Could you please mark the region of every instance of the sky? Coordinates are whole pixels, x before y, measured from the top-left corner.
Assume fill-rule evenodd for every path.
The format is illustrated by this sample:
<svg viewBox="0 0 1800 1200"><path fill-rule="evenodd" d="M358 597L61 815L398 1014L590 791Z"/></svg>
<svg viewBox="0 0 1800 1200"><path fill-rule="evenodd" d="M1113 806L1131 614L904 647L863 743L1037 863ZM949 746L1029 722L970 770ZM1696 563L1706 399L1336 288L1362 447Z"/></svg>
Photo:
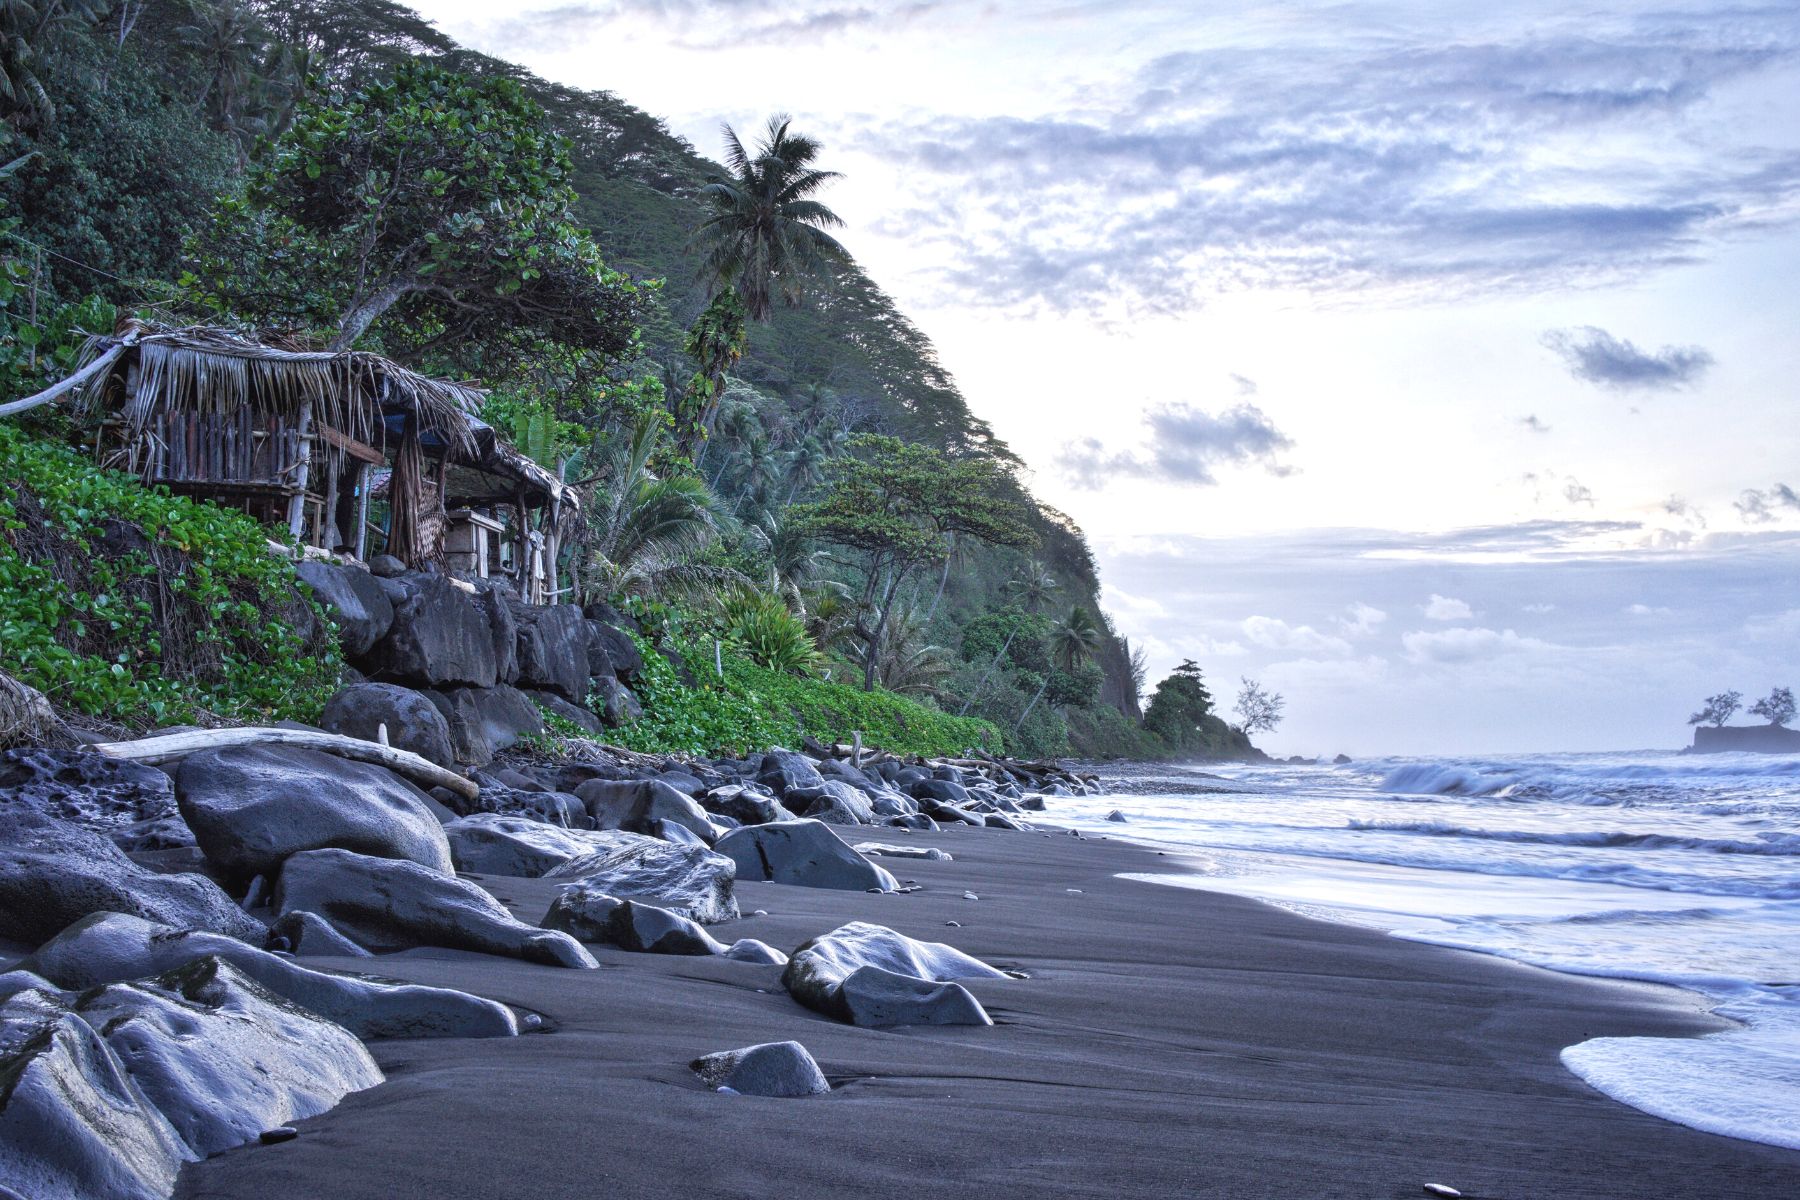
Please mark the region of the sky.
<svg viewBox="0 0 1800 1200"><path fill-rule="evenodd" d="M594 4L428 0L416 7L456 39L570 85L612 90L716 157L722 121L749 133L778 111L824 142L847 247L934 341L973 406L1027 462L1032 488L1089 532L1117 627L1149 656L1152 682L1191 657L1227 702L1247 676L1286 696L1286 722L1260 742L1276 754L1464 754L1675 747L1687 741L1686 718L1709 693L1800 684L1800 26L1799 3L1325 2L1092 3L1087 0L611 0Z"/></svg>

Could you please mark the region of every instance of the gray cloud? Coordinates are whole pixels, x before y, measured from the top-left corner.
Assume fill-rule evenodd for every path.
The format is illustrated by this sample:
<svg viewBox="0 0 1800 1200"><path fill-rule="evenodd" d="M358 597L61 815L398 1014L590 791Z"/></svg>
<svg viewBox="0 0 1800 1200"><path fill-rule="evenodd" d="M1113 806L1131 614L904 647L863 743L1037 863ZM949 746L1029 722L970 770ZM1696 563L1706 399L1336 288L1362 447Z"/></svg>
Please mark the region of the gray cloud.
<svg viewBox="0 0 1800 1200"><path fill-rule="evenodd" d="M1712 354L1699 346L1665 346L1652 353L1601 329L1589 326L1575 329L1549 331L1541 337L1544 345L1562 357L1573 377L1617 390L1674 390L1691 385L1715 362Z"/></svg>
<svg viewBox="0 0 1800 1200"><path fill-rule="evenodd" d="M610 3L576 3L518 13L491 24L482 42L490 52L503 54L561 49L631 17L650 17L670 28L673 43L691 50L720 50L760 44L791 44L823 39L858 27L888 25L911 21L943 6L940 0L911 0L905 3L844 4L829 0L796 3L791 0L616 0Z"/></svg>
<svg viewBox="0 0 1800 1200"><path fill-rule="evenodd" d="M1518 423L1533 432L1538 433L1548 433L1552 428L1534 413L1518 419Z"/></svg>
<svg viewBox="0 0 1800 1200"><path fill-rule="evenodd" d="M1591 489L1577 480L1570 477L1563 489L1563 497L1571 505L1586 504L1592 507L1597 502Z"/></svg>
<svg viewBox="0 0 1800 1200"><path fill-rule="evenodd" d="M1227 375L1233 383L1238 395L1242 396L1255 395L1259 390L1258 384L1250 378L1234 372Z"/></svg>
<svg viewBox="0 0 1800 1200"><path fill-rule="evenodd" d="M1744 491L1734 505L1746 524L1768 524L1782 517L1782 509L1800 510L1800 494L1786 484L1777 483L1765 491L1750 489Z"/></svg>
<svg viewBox="0 0 1800 1200"><path fill-rule="evenodd" d="M1188 404L1171 404L1151 410L1143 419L1150 435L1142 448L1113 450L1096 438L1084 438L1066 447L1058 457L1058 464L1069 472L1077 486L1097 490L1121 475L1137 478L1148 477L1175 484L1209 486L1217 483L1216 467L1258 465L1273 475L1284 476L1294 471L1277 457L1295 444L1257 407L1245 402L1214 415Z"/></svg>

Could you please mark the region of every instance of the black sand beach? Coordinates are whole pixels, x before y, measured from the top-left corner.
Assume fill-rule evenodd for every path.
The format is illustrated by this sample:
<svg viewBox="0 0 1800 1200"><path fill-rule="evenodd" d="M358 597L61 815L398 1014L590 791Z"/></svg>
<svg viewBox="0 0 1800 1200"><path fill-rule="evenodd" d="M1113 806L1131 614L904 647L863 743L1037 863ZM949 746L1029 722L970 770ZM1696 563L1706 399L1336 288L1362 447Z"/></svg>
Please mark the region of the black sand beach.
<svg viewBox="0 0 1800 1200"><path fill-rule="evenodd" d="M1062 1196L1411 1197L1433 1181L1481 1198L1776 1197L1800 1194L1800 1154L1687 1130L1610 1101L1560 1067L1559 1049L1593 1035L1693 1035L1720 1027L1683 992L1581 980L1294 916L1245 899L1117 879L1118 872L1173 870L1178 859L1113 841L959 828L907 839L951 850L956 861L883 860L926 891L882 896L740 882L741 907L770 913L713 929L721 938L756 936L786 950L849 919L872 920L1031 974L1029 981L970 982L998 1026L869 1030L834 1023L799 1006L779 988L779 968L595 948L601 971L569 971L450 951L415 951L379 960L384 974L466 989L542 1013L553 1030L515 1039L372 1043L388 1081L303 1124L296 1142L238 1149L185 1169L176 1195L186 1198L516 1200L604 1197ZM685 1064L702 1053L786 1038L804 1042L831 1078L835 1094L801 1101L706 1093ZM521 918L537 922L558 888L551 881L484 878Z"/></svg>

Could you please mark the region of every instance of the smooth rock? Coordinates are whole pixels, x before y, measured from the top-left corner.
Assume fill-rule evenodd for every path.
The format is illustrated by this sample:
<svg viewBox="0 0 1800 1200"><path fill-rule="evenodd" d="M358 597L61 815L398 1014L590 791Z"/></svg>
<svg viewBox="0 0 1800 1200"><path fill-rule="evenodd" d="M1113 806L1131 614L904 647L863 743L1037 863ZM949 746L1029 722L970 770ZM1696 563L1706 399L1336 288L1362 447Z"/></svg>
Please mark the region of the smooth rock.
<svg viewBox="0 0 1800 1200"><path fill-rule="evenodd" d="M390 630L394 619L394 608L384 589L370 573L362 569L303 558L295 564L295 573L314 593L337 628L338 639L346 658L361 658Z"/></svg>
<svg viewBox="0 0 1800 1200"><path fill-rule="evenodd" d="M724 949L723 956L731 960L758 965L785 966L789 960L788 955L757 939L745 938L737 941Z"/></svg>
<svg viewBox="0 0 1800 1200"><path fill-rule="evenodd" d="M991 1020L970 992L954 981L969 978L1006 978L1005 973L946 944L916 941L883 926L854 921L808 942L795 952L783 976L783 984L799 1003L827 1015L860 1026L927 1024L991 1024Z"/></svg>
<svg viewBox="0 0 1800 1200"><path fill-rule="evenodd" d="M832 1090L823 1073L808 1051L796 1041L763 1044L701 1056L689 1065L707 1087L743 1095L789 1098L825 1094Z"/></svg>
<svg viewBox="0 0 1800 1200"><path fill-rule="evenodd" d="M237 875L272 874L293 853L329 847L409 861L446 874L453 869L447 840L424 792L384 768L305 749L286 747L244 747L202 752L184 760L176 774L176 793L183 816L208 858Z"/></svg>
<svg viewBox="0 0 1800 1200"><path fill-rule="evenodd" d="M345 936L326 920L315 913L296 909L278 918L271 927L271 935L287 940L289 951L297 955L352 957L365 958L372 957L371 952Z"/></svg>
<svg viewBox="0 0 1800 1200"><path fill-rule="evenodd" d="M336 848L294 854L284 864L273 896L278 915L299 909L319 913L353 941L379 953L421 946L439 946L514 957L550 966L591 968L597 965L590 954L567 935L535 928L516 920L497 900L476 885L403 860L372 857Z"/></svg>
<svg viewBox="0 0 1800 1200"><path fill-rule="evenodd" d="M1105 819L1110 822L1119 823L1126 823L1128 819L1122 811L1118 809L1114 809L1107 813Z"/></svg>
<svg viewBox="0 0 1800 1200"><path fill-rule="evenodd" d="M640 901L666 909L704 925L738 918L740 912L733 892L737 870L733 859L700 846L677 844L636 836L610 848L565 863L546 873L545 878L580 882L613 897Z"/></svg>
<svg viewBox="0 0 1800 1200"><path fill-rule="evenodd" d="M361 683L342 689L327 702L320 719L320 727L329 732L377 743L384 725L390 746L412 752L440 766L452 767L457 761L452 751L449 729L446 720L431 700L420 692L392 684Z"/></svg>
<svg viewBox="0 0 1800 1200"><path fill-rule="evenodd" d="M782 797L784 806L797 811L803 817L840 825L871 824L876 819L868 794L838 779L827 779L817 788L799 787L788 790Z"/></svg>
<svg viewBox="0 0 1800 1200"><path fill-rule="evenodd" d="M613 897L591 884L575 884L565 889L551 905L541 923L544 928L562 931L583 942L608 944L630 951L692 956L719 955L727 949L697 923L668 910L630 900Z"/></svg>
<svg viewBox="0 0 1800 1200"><path fill-rule="evenodd" d="M756 825L789 819L790 815L775 797L755 786L739 783L710 789L700 797L701 806L710 814L729 817L742 825Z"/></svg>
<svg viewBox="0 0 1800 1200"><path fill-rule="evenodd" d="M660 780L594 780L580 784L573 793L582 801L598 829L619 829L640 833L652 833L654 821L665 820L684 826L710 844L716 834L703 808L690 797Z"/></svg>
<svg viewBox="0 0 1800 1200"><path fill-rule="evenodd" d="M576 831L526 817L496 813L479 813L457 819L444 827L457 870L464 873L536 878L567 862L617 846L622 835L615 833Z"/></svg>
<svg viewBox="0 0 1800 1200"><path fill-rule="evenodd" d="M758 781L785 799L787 792L795 788L818 788L825 782L814 762L802 754L776 748L765 755L758 773Z"/></svg>
<svg viewBox="0 0 1800 1200"><path fill-rule="evenodd" d="M861 855L878 857L893 857L945 861L953 861L953 856L944 850L934 847L902 846L876 842L861 842L852 847Z"/></svg>
<svg viewBox="0 0 1800 1200"><path fill-rule="evenodd" d="M714 849L735 861L739 878L829 889L862 891L874 886L888 892L898 886L892 874L861 856L824 823L804 819L740 828L722 836Z"/></svg>

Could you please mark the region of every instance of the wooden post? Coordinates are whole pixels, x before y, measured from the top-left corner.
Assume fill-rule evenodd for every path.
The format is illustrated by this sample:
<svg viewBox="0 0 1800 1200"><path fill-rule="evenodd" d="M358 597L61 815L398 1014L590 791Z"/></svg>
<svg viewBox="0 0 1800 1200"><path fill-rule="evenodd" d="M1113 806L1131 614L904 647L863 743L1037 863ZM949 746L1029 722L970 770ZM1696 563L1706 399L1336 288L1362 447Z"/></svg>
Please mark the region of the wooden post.
<svg viewBox="0 0 1800 1200"><path fill-rule="evenodd" d="M356 514L355 555L357 559L367 562L367 542L369 499L371 469L368 463L359 463L356 479Z"/></svg>
<svg viewBox="0 0 1800 1200"><path fill-rule="evenodd" d="M305 518L305 499L309 481L312 411L311 401L303 401L299 413L296 443L297 466L294 477L298 491L289 501L288 522L289 531L295 538L299 538L303 530Z"/></svg>

